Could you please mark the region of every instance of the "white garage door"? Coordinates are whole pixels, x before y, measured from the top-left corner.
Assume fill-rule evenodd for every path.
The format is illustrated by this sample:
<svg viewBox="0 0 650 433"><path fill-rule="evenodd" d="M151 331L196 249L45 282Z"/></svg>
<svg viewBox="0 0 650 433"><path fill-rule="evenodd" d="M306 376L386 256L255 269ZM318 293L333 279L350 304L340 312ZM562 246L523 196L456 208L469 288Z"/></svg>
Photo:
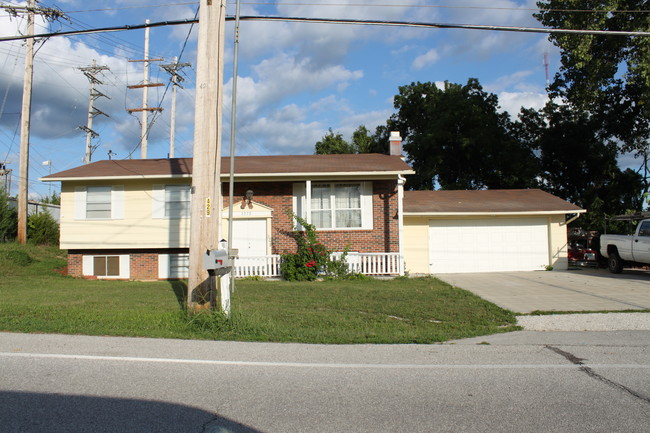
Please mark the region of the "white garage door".
<svg viewBox="0 0 650 433"><path fill-rule="evenodd" d="M429 267L431 273L491 272L506 271L541 270L548 264L548 228L546 218L513 218L503 219L494 218L490 219L442 220L429 220Z"/></svg>

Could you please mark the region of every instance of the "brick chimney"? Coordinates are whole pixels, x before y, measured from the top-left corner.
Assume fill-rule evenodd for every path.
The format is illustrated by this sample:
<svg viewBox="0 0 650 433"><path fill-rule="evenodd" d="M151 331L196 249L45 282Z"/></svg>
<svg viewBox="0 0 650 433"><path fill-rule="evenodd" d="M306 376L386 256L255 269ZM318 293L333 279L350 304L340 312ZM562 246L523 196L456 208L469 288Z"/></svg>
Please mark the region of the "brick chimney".
<svg viewBox="0 0 650 433"><path fill-rule="evenodd" d="M402 149L402 139L399 131L391 131L389 141L389 155L394 156L400 156L403 160Z"/></svg>

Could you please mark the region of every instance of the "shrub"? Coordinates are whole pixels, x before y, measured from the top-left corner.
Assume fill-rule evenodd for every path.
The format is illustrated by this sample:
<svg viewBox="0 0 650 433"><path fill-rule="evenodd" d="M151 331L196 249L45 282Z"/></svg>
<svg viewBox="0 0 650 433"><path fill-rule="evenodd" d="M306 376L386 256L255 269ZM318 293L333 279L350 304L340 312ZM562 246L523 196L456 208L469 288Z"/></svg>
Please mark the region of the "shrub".
<svg viewBox="0 0 650 433"><path fill-rule="evenodd" d="M17 211L9 206L8 197L4 191L0 189L0 242L12 240L16 237L17 231Z"/></svg>
<svg viewBox="0 0 650 433"><path fill-rule="evenodd" d="M282 254L281 269L282 277L288 281L312 281L321 276L325 278L333 278L344 279L349 273L346 261L347 248L339 260L331 258L331 252L322 244L318 241L318 237L315 226L306 222L304 219L292 214L293 218L304 228L304 231L294 231L293 236L297 243L297 252Z"/></svg>
<svg viewBox="0 0 650 433"><path fill-rule="evenodd" d="M59 225L53 217L47 212L42 212L40 213L29 216L28 221L28 239L31 243L39 245L50 245L54 246L59 244Z"/></svg>

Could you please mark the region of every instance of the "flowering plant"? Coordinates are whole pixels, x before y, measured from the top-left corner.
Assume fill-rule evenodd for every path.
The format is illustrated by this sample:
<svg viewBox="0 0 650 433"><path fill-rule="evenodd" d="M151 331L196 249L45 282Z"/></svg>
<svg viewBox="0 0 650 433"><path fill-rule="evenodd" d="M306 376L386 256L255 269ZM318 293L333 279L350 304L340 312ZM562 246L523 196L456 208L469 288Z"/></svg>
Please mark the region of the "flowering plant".
<svg viewBox="0 0 650 433"><path fill-rule="evenodd" d="M291 214L294 219L304 228L304 231L294 231L292 234L297 244L297 249L295 253L286 253L282 256L281 269L283 278L289 281L312 281L327 272L329 265L331 252L325 246L319 242L315 226L306 222L305 220L295 215Z"/></svg>

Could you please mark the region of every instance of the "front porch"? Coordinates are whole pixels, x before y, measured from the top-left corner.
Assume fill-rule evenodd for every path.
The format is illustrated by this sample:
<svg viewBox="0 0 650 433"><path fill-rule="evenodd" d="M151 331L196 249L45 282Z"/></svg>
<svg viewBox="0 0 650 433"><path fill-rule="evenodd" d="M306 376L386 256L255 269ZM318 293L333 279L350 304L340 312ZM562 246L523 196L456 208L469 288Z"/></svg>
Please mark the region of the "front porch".
<svg viewBox="0 0 650 433"><path fill-rule="evenodd" d="M358 273L370 276L393 276L404 275L404 264L403 257L398 253L363 253L349 252L346 257L349 271L353 273ZM267 255L263 256L242 257L235 260L234 275L237 278L253 277L276 278L281 277L280 267L281 259L281 255ZM341 252L332 256L335 258L340 258Z"/></svg>

